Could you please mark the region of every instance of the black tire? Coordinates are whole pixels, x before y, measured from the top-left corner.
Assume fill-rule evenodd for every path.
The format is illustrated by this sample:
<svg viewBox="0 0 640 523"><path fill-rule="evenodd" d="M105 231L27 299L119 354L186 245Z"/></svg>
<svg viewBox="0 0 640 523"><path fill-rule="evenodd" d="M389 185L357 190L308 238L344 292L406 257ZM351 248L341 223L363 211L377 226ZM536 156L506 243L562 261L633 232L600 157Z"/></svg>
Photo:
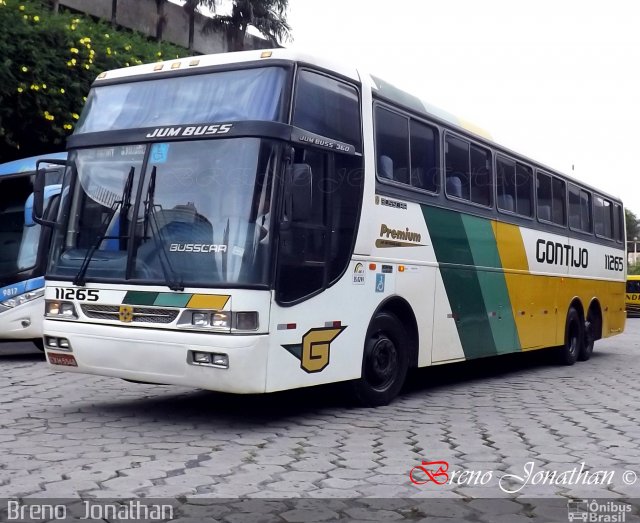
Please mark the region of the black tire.
<svg viewBox="0 0 640 523"><path fill-rule="evenodd" d="M44 347L43 340L41 339L34 339L33 342L36 347L41 351L44 352Z"/></svg>
<svg viewBox="0 0 640 523"><path fill-rule="evenodd" d="M580 361L585 361L589 360L593 352L595 343L596 333L599 327L599 318L593 314L590 310L584 325L584 332L583 341L577 359Z"/></svg>
<svg viewBox="0 0 640 523"><path fill-rule="evenodd" d="M387 405L398 395L405 381L408 367L408 359L407 338L402 325L395 315L387 312L380 312L374 317L368 329L364 348L361 378L353 383L353 391L355 398L360 405L371 407Z"/></svg>
<svg viewBox="0 0 640 523"><path fill-rule="evenodd" d="M580 351L583 345L584 335L584 323L576 309L571 307L568 312L566 321L565 332L565 341L564 345L560 347L559 356L560 362L565 365L573 365L577 360Z"/></svg>

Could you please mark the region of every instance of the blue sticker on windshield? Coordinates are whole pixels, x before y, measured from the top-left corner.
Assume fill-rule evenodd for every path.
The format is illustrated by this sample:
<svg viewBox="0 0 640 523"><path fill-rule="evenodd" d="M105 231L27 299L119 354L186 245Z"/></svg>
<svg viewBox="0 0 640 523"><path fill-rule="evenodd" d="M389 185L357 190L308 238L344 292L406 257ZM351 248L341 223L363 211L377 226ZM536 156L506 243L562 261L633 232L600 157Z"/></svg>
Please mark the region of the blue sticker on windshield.
<svg viewBox="0 0 640 523"><path fill-rule="evenodd" d="M169 148L169 143L157 143L152 146L151 153L151 162L157 164L165 163L167 160Z"/></svg>

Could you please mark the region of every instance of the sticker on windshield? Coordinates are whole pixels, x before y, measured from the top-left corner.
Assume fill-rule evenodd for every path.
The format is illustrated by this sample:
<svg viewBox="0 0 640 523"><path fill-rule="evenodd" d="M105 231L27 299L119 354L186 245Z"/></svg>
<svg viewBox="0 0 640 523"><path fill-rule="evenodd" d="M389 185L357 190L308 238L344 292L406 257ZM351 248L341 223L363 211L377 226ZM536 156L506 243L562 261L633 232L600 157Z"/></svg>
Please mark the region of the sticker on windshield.
<svg viewBox="0 0 640 523"><path fill-rule="evenodd" d="M169 143L157 143L152 146L151 153L151 162L157 164L165 163L167 160L169 148Z"/></svg>

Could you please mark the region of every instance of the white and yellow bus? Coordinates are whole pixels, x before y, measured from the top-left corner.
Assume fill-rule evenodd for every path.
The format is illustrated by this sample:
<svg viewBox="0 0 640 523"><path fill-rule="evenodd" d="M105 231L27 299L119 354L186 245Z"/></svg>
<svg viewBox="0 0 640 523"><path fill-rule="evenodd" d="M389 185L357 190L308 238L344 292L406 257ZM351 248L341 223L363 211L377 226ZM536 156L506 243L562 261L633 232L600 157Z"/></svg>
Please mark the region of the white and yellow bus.
<svg viewBox="0 0 640 523"><path fill-rule="evenodd" d="M624 208L619 200L506 149L410 95L355 69L283 49L197 57L106 72L98 76L68 147L69 157L47 275L44 339L49 364L61 370L237 393L260 393L352 380L356 397L366 405L386 404L399 392L408 369L555 346L564 364L589 359L595 340L622 332L625 321Z"/></svg>

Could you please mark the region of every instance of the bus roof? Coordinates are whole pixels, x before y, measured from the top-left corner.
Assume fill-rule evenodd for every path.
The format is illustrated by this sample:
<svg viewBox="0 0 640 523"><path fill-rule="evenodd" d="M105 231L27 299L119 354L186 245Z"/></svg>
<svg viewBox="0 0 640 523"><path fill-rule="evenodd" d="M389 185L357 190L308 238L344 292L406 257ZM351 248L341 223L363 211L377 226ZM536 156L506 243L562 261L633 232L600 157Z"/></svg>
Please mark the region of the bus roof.
<svg viewBox="0 0 640 523"><path fill-rule="evenodd" d="M485 130L448 112L426 102L397 88L377 77L371 76L356 68L347 66L343 63L326 58L289 49L280 48L269 50L256 50L208 55L204 55L147 64L109 71L98 76L95 85L99 85L100 80L111 80L124 79L134 76L156 74L163 71L178 71L186 69L195 70L201 68L235 63L252 62L270 59L306 63L331 71L356 81L360 81L365 74L369 77L373 87L383 95L393 99L401 99L407 106L419 111L428 113L492 141L490 134Z"/></svg>
<svg viewBox="0 0 640 523"><path fill-rule="evenodd" d="M510 149L497 143L486 130L435 106L418 97L398 88L383 80L353 66L346 65L340 61L291 49L281 48L265 50L255 50L188 57L128 67L101 73L94 83L94 88L102 83L120 83L134 77L138 80L143 76L164 75L187 70L195 70L229 64L253 63L264 60L266 65L269 60L277 60L294 62L311 65L364 84L370 84L371 88L381 96L401 105L420 114L425 114L468 133L503 153L511 155L544 170L561 176L614 201L621 203L620 198L610 194L547 166L542 163Z"/></svg>
<svg viewBox="0 0 640 523"><path fill-rule="evenodd" d="M0 176L6 176L26 172L32 172L36 170L37 161L40 160L54 159L59 160L66 160L67 156L66 152L61 153L54 153L42 155L16 160L2 164L0 164Z"/></svg>

